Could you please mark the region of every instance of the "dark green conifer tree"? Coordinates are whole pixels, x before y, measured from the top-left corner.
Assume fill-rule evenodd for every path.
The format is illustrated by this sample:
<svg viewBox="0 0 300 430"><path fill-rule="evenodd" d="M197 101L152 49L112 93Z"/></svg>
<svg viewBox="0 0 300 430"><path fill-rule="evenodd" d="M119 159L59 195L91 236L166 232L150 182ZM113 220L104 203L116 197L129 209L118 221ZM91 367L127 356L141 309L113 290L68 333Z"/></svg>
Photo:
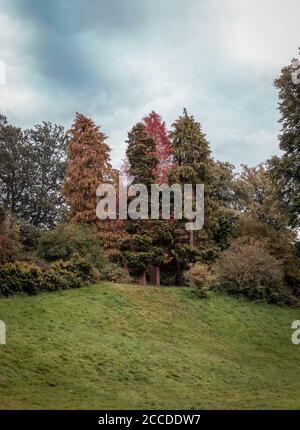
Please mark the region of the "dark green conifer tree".
<svg viewBox="0 0 300 430"><path fill-rule="evenodd" d="M124 256L125 264L133 275L138 277L140 284L146 284L146 272L149 271L154 259L154 249L155 244L152 237L153 229L153 224L151 220L129 220L125 224L125 228L129 234L128 238L121 241L120 246ZM132 184L142 184L146 186L148 191L148 208L150 214L150 198L151 184L155 182L155 170L158 160L155 154L155 145L153 139L147 134L144 123L136 123L128 134L127 147L126 155L128 160L128 172L132 180ZM160 256L156 255L155 259L158 260Z"/></svg>

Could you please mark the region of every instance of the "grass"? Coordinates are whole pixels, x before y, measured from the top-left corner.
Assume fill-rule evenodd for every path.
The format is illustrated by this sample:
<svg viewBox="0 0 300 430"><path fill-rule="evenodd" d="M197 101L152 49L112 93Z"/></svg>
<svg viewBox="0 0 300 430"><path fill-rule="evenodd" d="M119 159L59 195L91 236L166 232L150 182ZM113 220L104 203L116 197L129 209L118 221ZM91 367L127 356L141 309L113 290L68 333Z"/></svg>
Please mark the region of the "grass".
<svg viewBox="0 0 300 430"><path fill-rule="evenodd" d="M38 295L34 297L20 296L0 300L0 319L7 323L7 345L0 345L0 408L21 409L59 409L174 408L220 408L225 409L300 408L300 347L291 343L291 322L299 317L299 310L252 303L223 296L214 296L206 300L196 299L190 290L177 288L160 288L102 284L92 287Z"/></svg>

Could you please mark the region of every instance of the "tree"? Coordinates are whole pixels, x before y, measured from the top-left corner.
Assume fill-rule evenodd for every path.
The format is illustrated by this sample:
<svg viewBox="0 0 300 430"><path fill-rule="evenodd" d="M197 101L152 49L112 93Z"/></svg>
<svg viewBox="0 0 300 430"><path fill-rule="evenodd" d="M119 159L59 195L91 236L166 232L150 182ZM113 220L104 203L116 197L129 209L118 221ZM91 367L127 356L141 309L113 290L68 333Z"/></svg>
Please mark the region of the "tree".
<svg viewBox="0 0 300 430"><path fill-rule="evenodd" d="M41 125L36 125L33 129L24 131L8 123L5 117L0 116L0 200L2 204L19 218L26 221L35 226L50 228L63 218L65 208L62 197L59 191L63 180L65 164L66 136L63 127L48 122Z"/></svg>
<svg viewBox="0 0 300 430"><path fill-rule="evenodd" d="M142 119L143 120L147 134L154 140L154 153L157 158L157 164L154 170L154 180L156 184L168 183L169 173L175 165L173 161L173 152L168 132L167 133L165 121L164 123L161 117L156 112L152 111ZM160 266L155 264L155 259L152 261L150 279L151 284L160 285ZM163 247L168 248L168 252L165 248L165 258L159 259L160 263L164 263L170 259L169 251L171 246L165 246L173 244L173 239L168 243L161 243L158 241L159 248ZM169 229L170 227L166 225L166 222L161 223L155 222L156 237L159 237L162 232L162 228Z"/></svg>
<svg viewBox="0 0 300 430"><path fill-rule="evenodd" d="M81 114L77 113L71 129L69 135L70 140L68 146L68 161L66 173L66 178L63 188L63 193L70 207L70 222L77 224L81 223L90 224L96 226L101 245L104 251L104 255L112 261L118 261L122 258L118 245L118 239L122 236L123 222L119 220L110 219L102 220L98 219L96 213L97 202L96 191L97 187L101 184L113 184L118 190L118 172L112 168L110 161L110 148L106 143L107 137L93 121Z"/></svg>
<svg viewBox="0 0 300 430"><path fill-rule="evenodd" d="M27 212L30 204L29 188L32 183L33 165L31 158L31 152L29 146L21 129L8 123L6 117L0 115L0 190L1 204L9 210L19 216L27 216Z"/></svg>
<svg viewBox="0 0 300 430"><path fill-rule="evenodd" d="M213 162L209 145L204 133L202 131L200 123L196 122L193 116L187 114L186 109L184 109L183 114L174 123L170 134L173 151L173 155L175 166L169 174L169 179L170 183L189 184L204 184L205 190L204 198L205 220L203 229L195 233L192 231L187 234L183 229L183 221L174 222L174 226L177 231L175 245L175 256L177 263L178 282L182 282L181 271L190 263L198 259L208 260L214 257L213 231L216 227L216 210L217 204L212 200L211 196L213 180Z"/></svg>
<svg viewBox="0 0 300 430"><path fill-rule="evenodd" d="M14 216L7 210L2 206L0 206L0 264L8 262L13 261L17 258L21 248L19 240L19 227L16 222Z"/></svg>
<svg viewBox="0 0 300 430"><path fill-rule="evenodd" d="M110 163L110 148L105 142L107 137L93 121L82 114L76 113L75 119L69 132L68 157L66 176L62 191L70 208L70 221L73 223L84 223L98 225L100 221L97 219L96 212L97 201L96 196L96 189L102 183L114 183L116 174Z"/></svg>
<svg viewBox="0 0 300 430"><path fill-rule="evenodd" d="M217 161L213 161L213 186L211 190L211 198L215 201L224 206L228 208L232 208L232 204L234 196L234 184L236 175L234 172L234 165L227 162Z"/></svg>
<svg viewBox="0 0 300 430"><path fill-rule="evenodd" d="M142 184L146 186L148 191L148 195L150 194L151 186L155 181L155 170L158 164L158 160L155 154L155 144L153 139L149 136L143 123L136 123L128 133L127 147L126 154L128 162L128 172L132 180L132 184ZM132 274L138 277L141 284L146 284L146 273L149 269L154 257L154 245L151 235L153 228L153 222L149 220L128 220L125 224L125 228L129 235L128 238L122 241L121 246L126 264ZM150 200L148 198L148 206Z"/></svg>
<svg viewBox="0 0 300 430"><path fill-rule="evenodd" d="M154 152L158 160L158 162L154 172L155 182L160 184L168 182L168 175L170 171L174 166L173 160L172 153L173 152L170 140L166 127L165 122L163 122L160 116L156 112L152 111L151 113L143 118L143 121L145 125L145 129L148 135L153 139L154 143Z"/></svg>
<svg viewBox="0 0 300 430"><path fill-rule="evenodd" d="M31 198L30 211L31 223L35 226L39 226L51 228L66 217L67 211L63 196L60 191L63 183L66 165L66 157L67 137L63 127L59 125L44 121L41 125L37 125L26 132L26 137L31 148L34 165L34 174L31 189L30 188Z"/></svg>
<svg viewBox="0 0 300 430"><path fill-rule="evenodd" d="M280 157L274 156L270 161L270 166L273 179L277 187L283 209L288 215L291 227L299 227L300 223L300 83L296 81L292 78L293 68L292 64L282 69L280 77L275 80L275 86L279 91L279 109L281 116L279 121L282 125L281 133L279 136L279 147L285 153Z"/></svg>
<svg viewBox="0 0 300 430"><path fill-rule="evenodd" d="M255 167L249 167L246 165L242 165L242 171L235 179L232 185L234 193L232 197L232 205L235 209L248 215L261 222L273 227L278 230L286 227L287 223L285 214L280 205L276 188L272 180L267 164L262 163Z"/></svg>
<svg viewBox="0 0 300 430"><path fill-rule="evenodd" d="M126 155L127 155L129 166L129 174L133 179L132 184L145 184L150 192L151 184L155 182L155 170L158 165L158 160L155 154L155 144L153 139L149 136L143 123L138 123L132 127L132 128L128 135Z"/></svg>

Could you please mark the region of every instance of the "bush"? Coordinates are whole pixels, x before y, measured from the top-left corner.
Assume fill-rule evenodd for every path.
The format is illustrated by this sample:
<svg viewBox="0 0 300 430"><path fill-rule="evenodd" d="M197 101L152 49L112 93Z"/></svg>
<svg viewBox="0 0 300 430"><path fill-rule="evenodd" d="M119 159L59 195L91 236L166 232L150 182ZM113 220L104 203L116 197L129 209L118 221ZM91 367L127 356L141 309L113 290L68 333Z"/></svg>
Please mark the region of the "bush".
<svg viewBox="0 0 300 430"><path fill-rule="evenodd" d="M285 287L283 283L284 273L282 263L269 253L267 247L261 242L250 239L246 242L240 240L234 241L229 248L221 256L219 260L215 263L214 268L220 283L221 290L238 297L245 296L251 300L262 301L279 304L292 304L294 299L289 289Z"/></svg>
<svg viewBox="0 0 300 430"><path fill-rule="evenodd" d="M98 273L88 259L75 254L70 261L59 261L55 262L49 270L45 272L44 279L44 283L43 290L51 291L53 290L62 289L79 288L90 284L97 281L99 277Z"/></svg>
<svg viewBox="0 0 300 430"><path fill-rule="evenodd" d="M70 225L61 224L52 230L43 233L39 239L38 248L38 255L45 260L51 262L59 260L69 261L75 254L77 254L84 257L90 261L96 268L100 269L103 265L103 258L99 239L94 228L84 225L80 225L68 224Z"/></svg>
<svg viewBox="0 0 300 430"><path fill-rule="evenodd" d="M15 293L26 293L31 295L39 293L41 291L53 291L61 289L79 288L91 284L97 280L97 274L90 261L82 257L76 255L68 262L62 261L56 262L49 268L43 270L34 264L16 263L7 263L0 266L0 295L8 296Z"/></svg>
<svg viewBox="0 0 300 430"><path fill-rule="evenodd" d="M41 235L41 230L37 227L33 225L32 225L27 221L22 221L24 220L20 221L20 240L24 250L29 251L36 250L37 248L39 239Z"/></svg>
<svg viewBox="0 0 300 430"><path fill-rule="evenodd" d="M198 262L193 265L190 268L184 275L185 280L187 281L190 287L192 287L200 298L207 298L211 289L213 285L216 281L216 276L212 273L207 265Z"/></svg>
<svg viewBox="0 0 300 430"><path fill-rule="evenodd" d="M24 292L31 295L36 294L40 291L42 286L43 280L43 274L41 270L38 266L34 265L30 265L18 262L16 263L7 263L0 266L0 294L6 296L16 293Z"/></svg>
<svg viewBox="0 0 300 430"><path fill-rule="evenodd" d="M6 210L0 205L0 264L8 262L12 262L16 260L19 254L21 246L19 240L19 228L13 216Z"/></svg>
<svg viewBox="0 0 300 430"><path fill-rule="evenodd" d="M270 226L266 225L259 221L243 214L239 219L234 235L235 238L245 241L252 239L260 241L264 243L268 252L278 260L282 261L282 265L284 273L284 283L292 292L295 296L300 297L300 269L299 260L295 251L296 249L294 245L295 239L295 234L283 227L279 232Z"/></svg>
<svg viewBox="0 0 300 430"><path fill-rule="evenodd" d="M101 270L101 280L104 280L112 282L127 284L132 283L133 281L127 270L115 263L107 263Z"/></svg>

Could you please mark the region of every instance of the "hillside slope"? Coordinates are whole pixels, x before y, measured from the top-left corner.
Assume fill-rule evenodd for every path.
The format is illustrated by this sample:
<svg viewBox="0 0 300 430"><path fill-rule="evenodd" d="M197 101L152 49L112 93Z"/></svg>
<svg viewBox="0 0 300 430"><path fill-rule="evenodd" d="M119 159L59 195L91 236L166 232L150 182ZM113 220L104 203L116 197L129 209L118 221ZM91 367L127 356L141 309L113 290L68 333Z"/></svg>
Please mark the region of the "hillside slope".
<svg viewBox="0 0 300 430"><path fill-rule="evenodd" d="M15 297L0 300L0 319L7 323L7 345L0 345L0 408L88 408L92 409L117 408L300 408L300 345L296 346L291 343L291 321L300 318L299 310L280 309L274 306L257 304L222 296L215 296L207 300L196 300L189 289L128 286L102 284L90 288L45 294L34 297Z"/></svg>

